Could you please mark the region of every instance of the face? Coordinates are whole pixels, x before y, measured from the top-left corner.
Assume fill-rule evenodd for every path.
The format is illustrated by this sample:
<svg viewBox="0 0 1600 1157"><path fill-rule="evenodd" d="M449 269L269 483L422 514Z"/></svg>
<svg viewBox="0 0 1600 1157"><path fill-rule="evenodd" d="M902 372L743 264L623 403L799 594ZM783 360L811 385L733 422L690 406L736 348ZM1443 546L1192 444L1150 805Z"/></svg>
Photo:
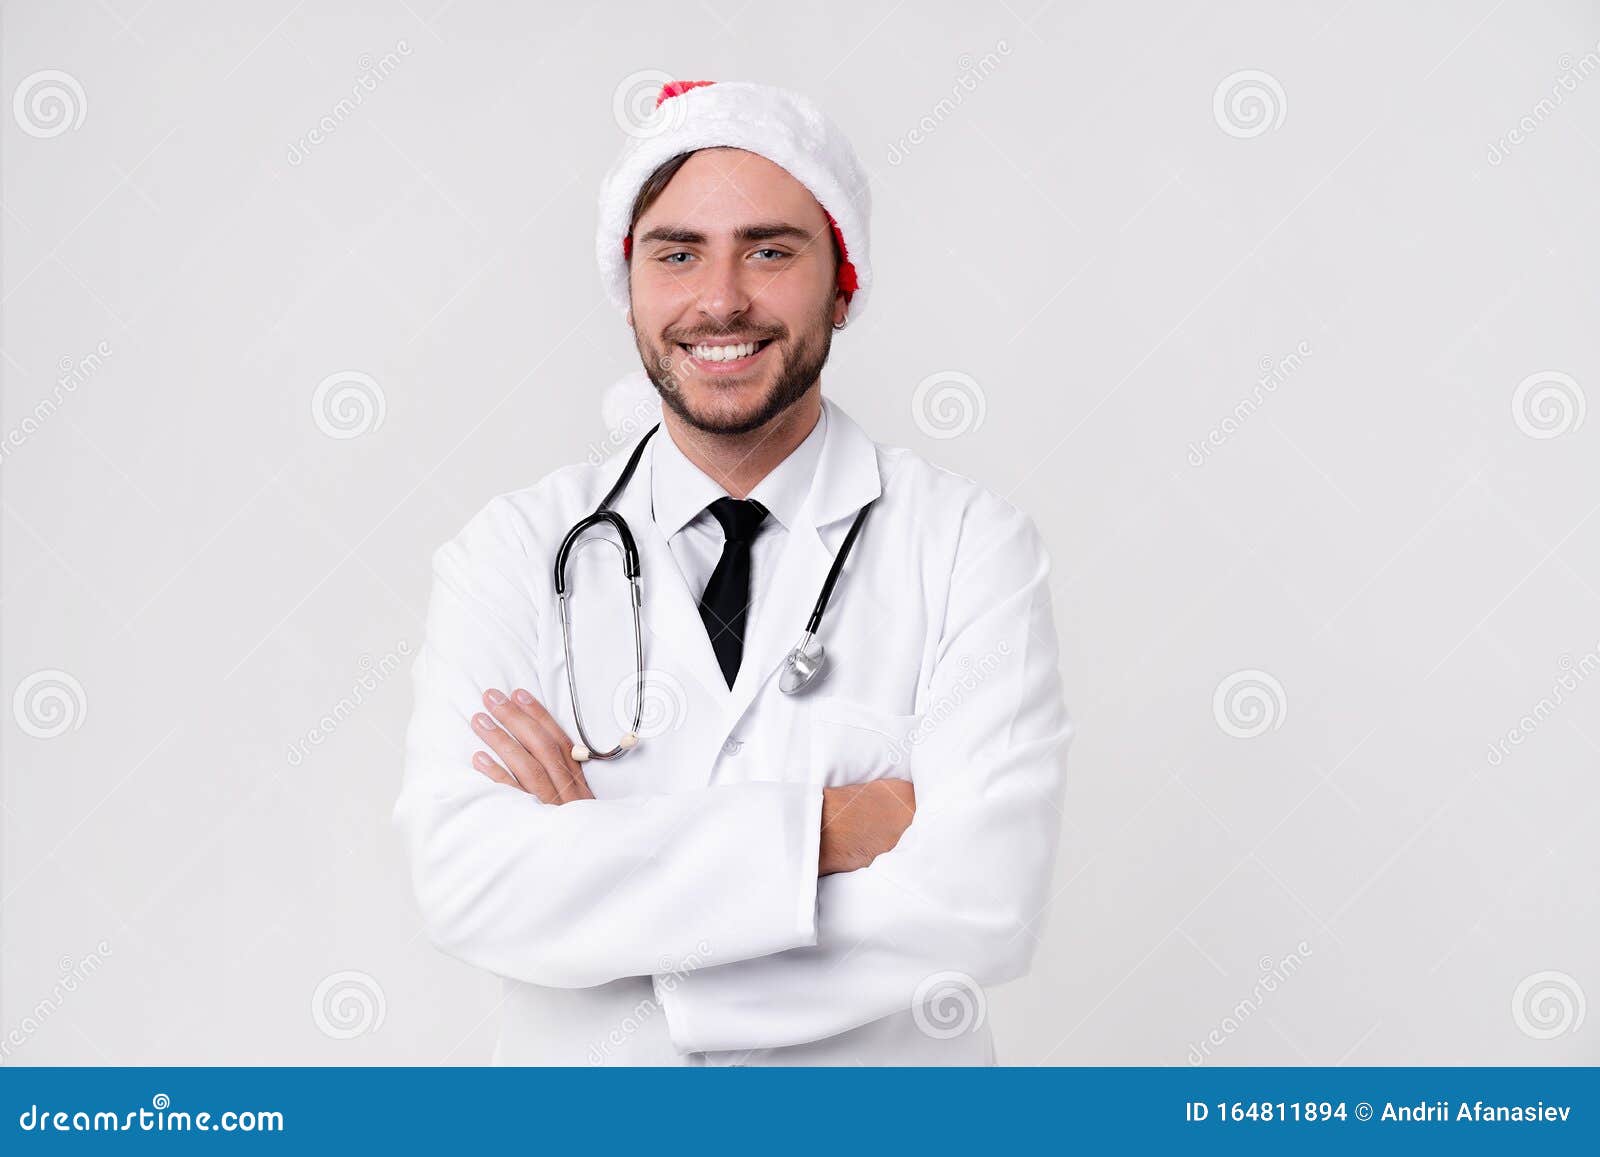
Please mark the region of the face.
<svg viewBox="0 0 1600 1157"><path fill-rule="evenodd" d="M742 434L762 428L815 387L830 348L833 325L845 319L845 296L838 292L830 226L825 211L805 187L781 167L756 154L728 147L694 152L635 225L630 267L631 322L644 367L668 406L688 424L709 434Z"/></svg>

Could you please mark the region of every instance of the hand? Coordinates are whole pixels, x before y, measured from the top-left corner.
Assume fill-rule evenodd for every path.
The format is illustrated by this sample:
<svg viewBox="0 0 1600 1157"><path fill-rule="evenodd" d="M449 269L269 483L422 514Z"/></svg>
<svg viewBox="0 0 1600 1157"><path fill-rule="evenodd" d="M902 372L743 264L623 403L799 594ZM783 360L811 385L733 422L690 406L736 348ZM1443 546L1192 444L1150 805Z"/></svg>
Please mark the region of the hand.
<svg viewBox="0 0 1600 1157"><path fill-rule="evenodd" d="M851 871L868 866L876 856L893 848L915 816L915 796L913 784L903 779L884 778L864 783L824 789L818 876Z"/></svg>
<svg viewBox="0 0 1600 1157"><path fill-rule="evenodd" d="M475 733L499 755L498 763L485 752L476 753L473 762L476 769L494 781L518 788L550 805L595 798L578 764L572 757L572 741L540 703L525 690L517 689L510 698L493 687L485 692L482 700L494 718L479 713L471 720Z"/></svg>

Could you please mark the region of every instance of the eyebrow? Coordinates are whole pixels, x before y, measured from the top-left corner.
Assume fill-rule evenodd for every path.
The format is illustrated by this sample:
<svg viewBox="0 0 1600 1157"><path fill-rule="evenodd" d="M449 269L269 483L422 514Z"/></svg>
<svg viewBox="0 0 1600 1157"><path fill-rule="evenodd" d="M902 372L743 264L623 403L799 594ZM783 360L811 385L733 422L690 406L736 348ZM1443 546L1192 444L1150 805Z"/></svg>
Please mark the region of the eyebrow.
<svg viewBox="0 0 1600 1157"><path fill-rule="evenodd" d="M770 222L744 225L734 230L733 237L736 243L745 243L778 239L791 239L801 243L807 243L813 240L812 235L799 227L785 222ZM664 225L653 228L637 239L640 245L658 241L682 244L706 244L707 235L690 227L678 225Z"/></svg>

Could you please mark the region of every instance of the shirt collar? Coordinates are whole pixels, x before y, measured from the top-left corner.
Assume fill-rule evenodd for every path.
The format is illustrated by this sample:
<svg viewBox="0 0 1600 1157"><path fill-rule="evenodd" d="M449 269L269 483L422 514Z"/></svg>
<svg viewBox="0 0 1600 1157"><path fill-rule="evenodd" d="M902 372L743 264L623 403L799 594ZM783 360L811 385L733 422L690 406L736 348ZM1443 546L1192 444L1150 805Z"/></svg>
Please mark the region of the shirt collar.
<svg viewBox="0 0 1600 1157"><path fill-rule="evenodd" d="M713 501L728 494L723 486L702 471L686 457L665 428L653 440L651 472L652 507L655 520L664 537L670 538L692 521ZM793 529L802 515L827 437L827 406L823 408L816 423L804 440L760 481L747 497L760 502L785 529Z"/></svg>

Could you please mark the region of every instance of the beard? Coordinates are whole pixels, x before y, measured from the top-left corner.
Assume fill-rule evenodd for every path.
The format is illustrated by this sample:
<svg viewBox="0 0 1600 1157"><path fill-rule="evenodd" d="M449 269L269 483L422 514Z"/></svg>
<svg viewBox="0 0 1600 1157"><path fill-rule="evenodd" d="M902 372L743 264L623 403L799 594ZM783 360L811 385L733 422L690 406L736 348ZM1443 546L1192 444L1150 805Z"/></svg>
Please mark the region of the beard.
<svg viewBox="0 0 1600 1157"><path fill-rule="evenodd" d="M743 378L723 383L719 378L698 376L688 362L689 355L674 341L658 347L635 328L636 345L645 371L664 402L687 426L707 434L726 436L744 435L762 428L801 399L816 383L831 351L833 299L829 298L811 326L790 341L781 333L764 333L760 339L772 339L766 351L773 355L759 373L767 375L770 382L754 397L741 402L739 396L752 390L751 379Z"/></svg>

